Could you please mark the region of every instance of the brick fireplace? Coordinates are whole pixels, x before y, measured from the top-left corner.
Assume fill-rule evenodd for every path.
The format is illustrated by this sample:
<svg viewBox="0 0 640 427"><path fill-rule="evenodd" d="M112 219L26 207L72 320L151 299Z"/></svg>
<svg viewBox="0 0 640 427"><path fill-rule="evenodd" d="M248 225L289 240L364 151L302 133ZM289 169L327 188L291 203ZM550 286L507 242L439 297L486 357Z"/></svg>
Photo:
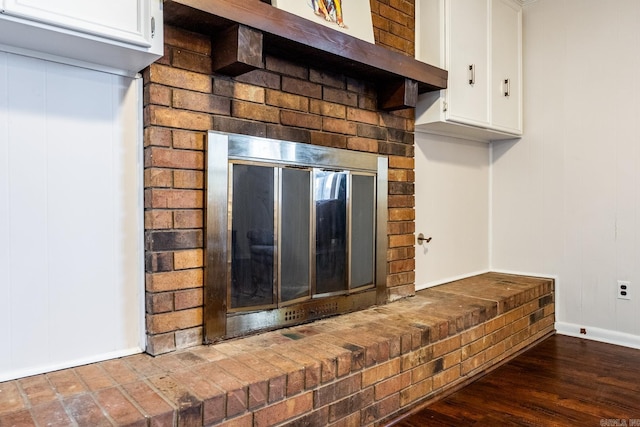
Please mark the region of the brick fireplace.
<svg viewBox="0 0 640 427"><path fill-rule="evenodd" d="M266 54L263 67L234 78L212 72L212 43L208 35L166 25L165 32L165 56L144 72L146 289L147 352L156 355L203 343L203 307L205 228L205 177L206 135L209 130L277 139L389 156L388 180L387 267L385 302L414 294L413 108L387 112L379 110L376 88L369 82L344 75L337 70L320 69L302 61L292 61ZM371 5L376 44L413 57L414 41L414 2L372 0Z"/></svg>
<svg viewBox="0 0 640 427"><path fill-rule="evenodd" d="M212 71L216 49L207 30L195 31L184 21L165 27L165 56L144 71L144 154L147 353L54 372L0 384L5 397L0 408L0 425L48 420L88 425L261 426L383 426L410 411L464 386L554 333L554 279L489 273L414 292L414 187L413 108L398 108L397 98L366 80L315 66L314 59L292 60L267 52L259 69L233 77ZM210 180L211 134L219 132L300 143L315 150L336 149L358 156L385 157L387 182L384 186L387 205L381 233L385 242L380 285L376 274L376 300L382 304L355 312L204 346L208 283L205 265L211 201L207 193L217 182ZM413 53L413 0L371 0L376 43L394 52L397 58ZM164 0L166 18L173 4L239 11L265 4L255 0ZM377 107L391 105L398 110L391 112ZM397 60L396 68L412 68Z"/></svg>

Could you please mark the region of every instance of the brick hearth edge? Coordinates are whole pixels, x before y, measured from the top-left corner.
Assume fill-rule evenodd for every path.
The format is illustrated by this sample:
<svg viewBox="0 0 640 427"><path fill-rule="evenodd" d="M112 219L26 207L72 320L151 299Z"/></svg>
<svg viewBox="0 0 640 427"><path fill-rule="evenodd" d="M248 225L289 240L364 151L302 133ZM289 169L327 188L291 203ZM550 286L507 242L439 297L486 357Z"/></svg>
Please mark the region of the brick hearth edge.
<svg viewBox="0 0 640 427"><path fill-rule="evenodd" d="M416 296L389 304L308 324L208 346L201 346L156 357L142 354L21 379L0 384L0 425L36 425L55 421L61 424L153 426L158 425L192 426L209 425L234 426L311 425L380 425L492 368L554 332L554 281L550 279L488 273L417 292Z"/></svg>

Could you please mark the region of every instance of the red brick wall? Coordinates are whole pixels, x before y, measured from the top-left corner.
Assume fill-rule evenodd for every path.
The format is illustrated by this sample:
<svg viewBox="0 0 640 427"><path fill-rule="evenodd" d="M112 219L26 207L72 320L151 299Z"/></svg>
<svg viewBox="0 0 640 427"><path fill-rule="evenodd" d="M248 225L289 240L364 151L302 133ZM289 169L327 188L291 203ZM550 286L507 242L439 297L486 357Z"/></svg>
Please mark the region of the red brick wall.
<svg viewBox="0 0 640 427"><path fill-rule="evenodd" d="M374 36L377 44L398 52L414 56L415 52L415 0L370 0L372 19L374 30Z"/></svg>
<svg viewBox="0 0 640 427"><path fill-rule="evenodd" d="M309 67L304 62L292 63L273 57L265 57L265 68L234 78L211 73L211 44L208 36L170 27L165 27L165 56L144 71L146 294L147 351L154 355L202 343L203 286L205 136L208 130L224 131L389 155L388 294L390 300L414 293L414 184L413 109L390 113L376 111L376 91L367 82ZM377 43L413 56L413 0L371 0L373 18Z"/></svg>

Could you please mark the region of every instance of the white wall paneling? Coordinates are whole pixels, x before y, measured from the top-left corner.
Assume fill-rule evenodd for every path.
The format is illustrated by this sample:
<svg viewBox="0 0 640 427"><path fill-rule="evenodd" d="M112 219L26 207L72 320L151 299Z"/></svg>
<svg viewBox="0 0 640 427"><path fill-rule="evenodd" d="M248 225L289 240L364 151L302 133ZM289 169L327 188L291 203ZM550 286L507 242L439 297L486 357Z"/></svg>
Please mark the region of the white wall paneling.
<svg viewBox="0 0 640 427"><path fill-rule="evenodd" d="M16 377L142 351L142 219L139 115L140 107L139 82L133 79L0 52L0 339L0 381Z"/></svg>
<svg viewBox="0 0 640 427"><path fill-rule="evenodd" d="M553 277L556 281L557 330L561 333L636 347L640 341L640 323L636 315L640 310L640 189L640 82L637 78L640 58L636 53L640 40L640 1L624 0L608 3L577 0L540 0L525 3L523 14L524 121L527 130L520 140L493 141L488 147L490 158L483 164L483 157L472 144L456 144L454 139L416 134L416 232L434 236L425 254L416 246L416 288L444 281L450 277L463 277L487 265L490 270ZM474 246L473 231L463 231L471 224L484 234L481 217L489 218L487 247ZM617 280L631 281L631 300L617 300ZM445 250L438 244L454 244ZM480 197L473 205L468 201ZM483 264L484 256L491 258Z"/></svg>
<svg viewBox="0 0 640 427"><path fill-rule="evenodd" d="M431 242L416 246L416 288L420 289L453 280L487 271L489 267L489 146L484 143L422 133L415 133L415 153L416 235L420 233L433 238Z"/></svg>
<svg viewBox="0 0 640 427"><path fill-rule="evenodd" d="M540 0L526 5L524 10L525 92L524 108L527 131L519 142L494 142L492 156L492 267L499 270L530 271L557 276L557 309L558 331L566 332L582 326L587 330L586 337L607 341L616 336L616 342L631 345L640 341L640 323L636 315L640 309L640 241L640 102L640 83L637 78L640 56L636 54L640 39L640 2L631 0L602 3L594 1L566 0ZM617 280L631 280L631 301L619 300L616 296Z"/></svg>

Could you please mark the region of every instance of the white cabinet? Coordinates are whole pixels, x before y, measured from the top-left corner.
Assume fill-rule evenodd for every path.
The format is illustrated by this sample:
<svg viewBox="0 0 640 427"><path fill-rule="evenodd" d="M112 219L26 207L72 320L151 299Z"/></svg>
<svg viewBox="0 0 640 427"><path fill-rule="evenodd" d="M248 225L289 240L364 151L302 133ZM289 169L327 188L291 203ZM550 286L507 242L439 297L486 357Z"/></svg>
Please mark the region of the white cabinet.
<svg viewBox="0 0 640 427"><path fill-rule="evenodd" d="M79 0L0 0L0 50L121 74L133 75L163 55L163 31L162 0L113 0L106 2Z"/></svg>
<svg viewBox="0 0 640 427"><path fill-rule="evenodd" d="M492 110L491 114L493 128L517 135L522 135L522 79L521 64L522 50L521 32L521 7L510 0L492 0L491 51L492 51L491 62L493 89Z"/></svg>
<svg viewBox="0 0 640 427"><path fill-rule="evenodd" d="M446 68L449 72L449 82L459 82L463 84L451 84L448 93L447 106L448 119L479 126L489 126L487 103L489 98L487 73L488 65L488 51L486 26L477 24L487 22L488 16L486 2L475 0L453 0L447 5L450 9L449 16L455 16L456 20L450 19L446 24L447 31L450 42L445 47Z"/></svg>
<svg viewBox="0 0 640 427"><path fill-rule="evenodd" d="M448 89L420 95L416 112L416 131L483 141L515 138L522 135L522 13L520 4L514 0L422 0L416 3L416 59L449 70Z"/></svg>

